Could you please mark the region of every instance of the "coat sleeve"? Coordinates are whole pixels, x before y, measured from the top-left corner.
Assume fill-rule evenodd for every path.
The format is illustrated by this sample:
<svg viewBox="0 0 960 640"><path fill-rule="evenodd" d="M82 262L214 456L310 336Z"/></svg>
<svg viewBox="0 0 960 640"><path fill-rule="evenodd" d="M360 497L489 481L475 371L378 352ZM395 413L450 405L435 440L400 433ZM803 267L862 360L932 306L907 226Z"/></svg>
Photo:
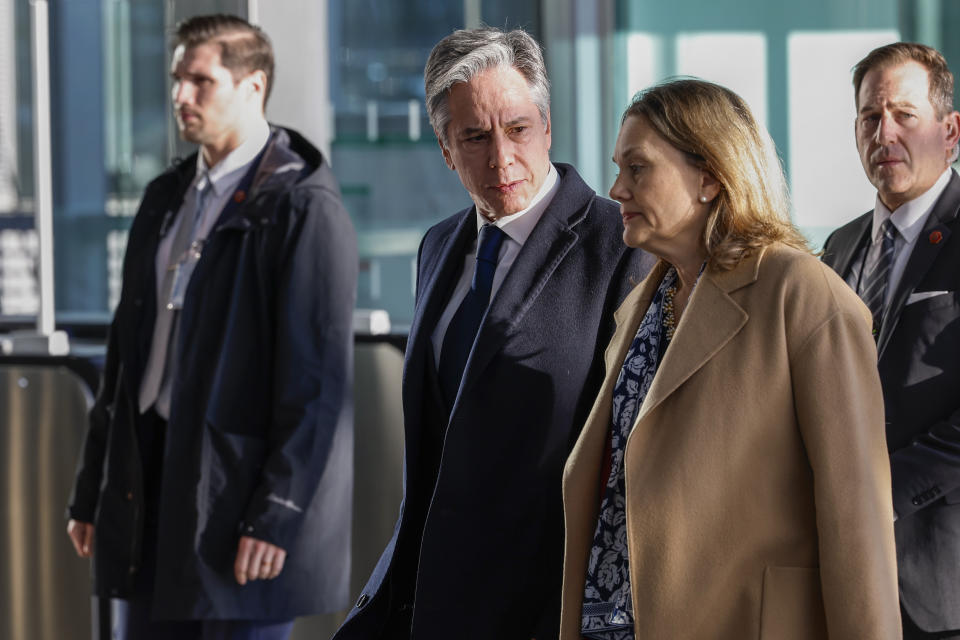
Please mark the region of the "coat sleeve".
<svg viewBox="0 0 960 640"><path fill-rule="evenodd" d="M814 477L815 506L819 545L821 581L829 638L875 640L900 638L897 577L890 492L890 473L885 441L882 393L876 365L876 352L866 316L851 304L830 316L805 339L791 359L792 375L798 423Z"/></svg>
<svg viewBox="0 0 960 640"><path fill-rule="evenodd" d="M316 189L291 195L291 214L277 271L271 423L267 434L267 453L260 480L247 508L240 532L289 549L326 468L337 437L344 437L344 429L351 429L352 352L353 348L352 314L355 302L358 263L355 232L337 193L331 189Z"/></svg>
<svg viewBox="0 0 960 640"><path fill-rule="evenodd" d="M898 518L904 518L935 502L945 494L960 488L960 406L945 419L934 424L914 438L910 444L890 454L893 491L893 508Z"/></svg>
<svg viewBox="0 0 960 640"><path fill-rule="evenodd" d="M88 416L88 429L78 463L74 486L68 502L67 514L71 518L84 522L93 523L99 496L107 447L108 434L116 411L121 410L121 390L124 373L119 345L120 324L123 320L124 309L134 295L134 290L137 284L134 275L134 266L144 259L142 250L151 227L145 218L151 202L155 209L158 202L169 200L171 191L177 194L177 184L172 173L152 181L148 186L129 231L127 247L124 257L121 299L109 328L105 362L95 402Z"/></svg>
<svg viewBox="0 0 960 640"><path fill-rule="evenodd" d="M88 428L79 460L73 488L68 504L67 513L68 517L82 522L93 523L98 499L107 445L107 433L116 405L117 388L121 372L116 342L116 318L110 326L105 365L94 405L89 413Z"/></svg>

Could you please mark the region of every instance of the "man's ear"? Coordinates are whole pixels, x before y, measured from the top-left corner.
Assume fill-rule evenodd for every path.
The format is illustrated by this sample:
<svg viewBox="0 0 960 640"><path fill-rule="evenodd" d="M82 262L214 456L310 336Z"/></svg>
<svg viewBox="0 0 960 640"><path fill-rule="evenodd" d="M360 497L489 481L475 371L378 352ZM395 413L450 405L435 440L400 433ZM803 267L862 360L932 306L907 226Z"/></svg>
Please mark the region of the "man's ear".
<svg viewBox="0 0 960 640"><path fill-rule="evenodd" d="M947 147L951 149L960 142L960 112L956 111L952 111L945 119L945 143Z"/></svg>
<svg viewBox="0 0 960 640"><path fill-rule="evenodd" d="M259 97L259 103L263 106L265 101L267 81L266 73L262 70L255 70L246 76L242 81L248 85L251 95L255 95Z"/></svg>
<svg viewBox="0 0 960 640"><path fill-rule="evenodd" d="M450 170L456 170L455 165L453 161L452 156L449 150L442 141L439 135L437 135L438 145L440 146L443 157L446 164Z"/></svg>
<svg viewBox="0 0 960 640"><path fill-rule="evenodd" d="M545 133L547 145L547 150L549 151L552 145L551 122L549 110L546 117L546 126Z"/></svg>

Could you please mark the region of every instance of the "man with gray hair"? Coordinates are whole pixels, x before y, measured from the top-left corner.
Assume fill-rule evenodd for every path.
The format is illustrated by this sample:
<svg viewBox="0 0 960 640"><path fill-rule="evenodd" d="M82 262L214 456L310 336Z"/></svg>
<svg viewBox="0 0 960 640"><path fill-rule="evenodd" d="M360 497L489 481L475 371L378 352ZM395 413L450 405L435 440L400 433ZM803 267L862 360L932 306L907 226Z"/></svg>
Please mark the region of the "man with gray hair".
<svg viewBox="0 0 960 640"><path fill-rule="evenodd" d="M420 245L415 314L409 337L402 390L405 424L405 498L395 531L354 608L335 638L469 639L550 638L558 635L563 539L561 480L563 465L596 396L604 373L603 354L613 329L613 313L629 289L650 269L652 257L624 246L618 206L598 196L569 165L550 162L551 129L548 81L539 45L526 32L485 29L455 31L434 47L425 69L426 106L446 164L456 172L475 204L429 229Z"/></svg>

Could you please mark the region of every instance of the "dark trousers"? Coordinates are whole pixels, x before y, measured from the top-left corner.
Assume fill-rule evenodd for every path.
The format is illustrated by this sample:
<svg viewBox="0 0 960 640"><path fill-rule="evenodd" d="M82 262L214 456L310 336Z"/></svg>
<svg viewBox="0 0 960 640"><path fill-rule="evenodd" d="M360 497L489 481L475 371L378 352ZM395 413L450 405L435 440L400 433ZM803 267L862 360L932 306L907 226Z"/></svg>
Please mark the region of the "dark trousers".
<svg viewBox="0 0 960 640"><path fill-rule="evenodd" d="M960 631L935 632L933 633L924 631L917 626L901 605L901 613L903 628L903 640L956 640L960 639Z"/></svg>
<svg viewBox="0 0 960 640"><path fill-rule="evenodd" d="M153 621L150 615L151 609L150 596L134 596L123 604L115 621L114 636L115 640L287 640L293 627L294 621L225 620Z"/></svg>
<svg viewBox="0 0 960 640"><path fill-rule="evenodd" d="M158 535L159 507L166 425L166 421L151 409L141 416L138 433L144 482L144 524L141 563L131 596L126 601L120 601L114 611L113 636L116 640L287 640L293 626L293 620L266 621L260 620L207 620L153 621L151 615Z"/></svg>

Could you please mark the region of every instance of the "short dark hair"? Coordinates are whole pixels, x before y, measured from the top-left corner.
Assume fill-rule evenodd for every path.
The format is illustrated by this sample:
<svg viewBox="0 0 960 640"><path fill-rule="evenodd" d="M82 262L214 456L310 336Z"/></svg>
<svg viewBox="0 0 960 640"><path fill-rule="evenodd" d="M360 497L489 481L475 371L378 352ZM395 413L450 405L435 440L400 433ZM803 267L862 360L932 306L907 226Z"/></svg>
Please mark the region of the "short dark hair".
<svg viewBox="0 0 960 640"><path fill-rule="evenodd" d="M266 34L258 27L237 16L226 14L211 14L191 17L179 23L176 29L175 47L182 45L187 48L209 43L214 43L220 46L220 63L231 72L235 81L245 75L255 71L263 71L266 77L264 109L273 85L274 63L274 56L271 43Z"/></svg>
<svg viewBox="0 0 960 640"><path fill-rule="evenodd" d="M936 112L937 118L942 118L953 111L953 94L954 78L943 55L931 47L919 43L897 42L874 49L853 67L853 83L855 91L855 104L859 110L859 92L864 78L869 71L910 62L917 62L928 71L929 99Z"/></svg>

